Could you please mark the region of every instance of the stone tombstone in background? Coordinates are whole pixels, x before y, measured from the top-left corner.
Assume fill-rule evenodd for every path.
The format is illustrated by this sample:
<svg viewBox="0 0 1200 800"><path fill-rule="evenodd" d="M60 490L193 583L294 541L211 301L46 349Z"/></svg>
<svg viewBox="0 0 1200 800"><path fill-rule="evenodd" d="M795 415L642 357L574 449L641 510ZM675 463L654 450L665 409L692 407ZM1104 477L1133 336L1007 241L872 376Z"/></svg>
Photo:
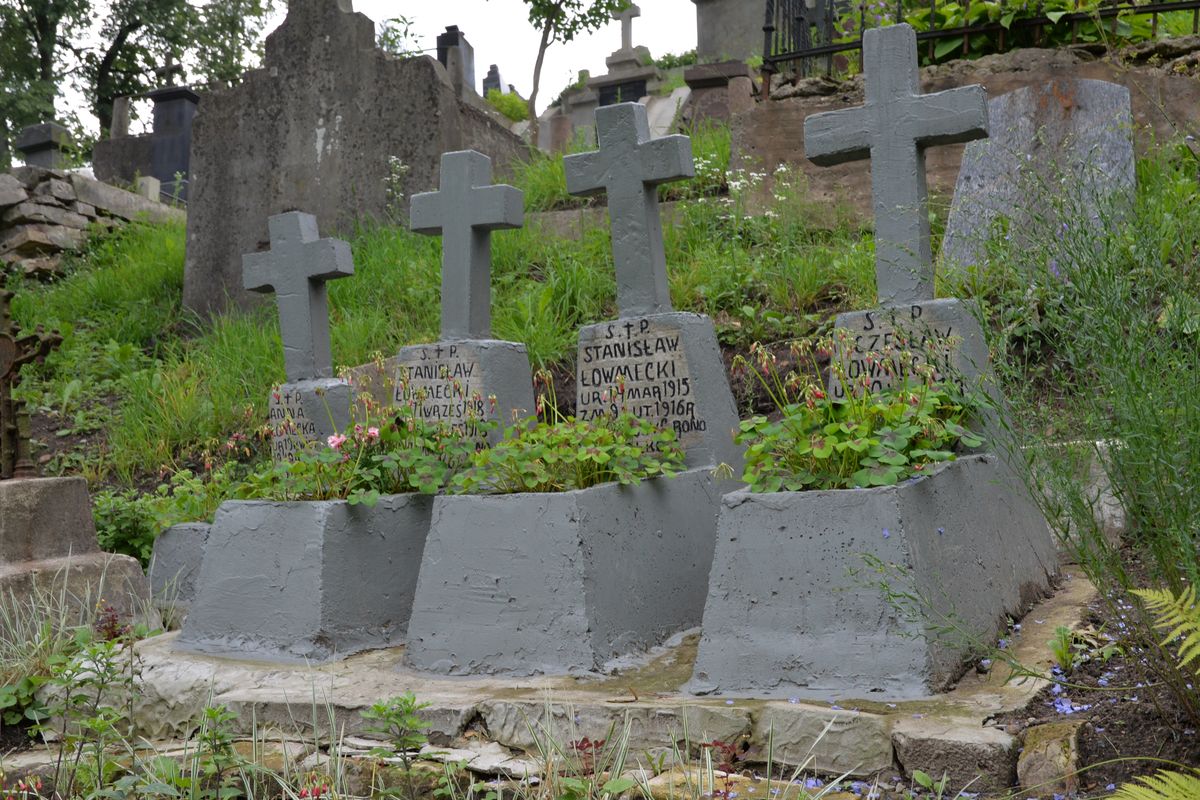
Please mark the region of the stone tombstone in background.
<svg viewBox="0 0 1200 800"><path fill-rule="evenodd" d="M585 327L580 332L577 365L577 416L587 420L624 408L660 427L676 431L690 466L726 463L739 470L742 459L732 439L739 420L710 318L672 310L656 186L695 175L689 138L679 135L650 139L645 107L633 102L596 109L599 150L570 156L564 159L568 192L578 195L607 194L620 319Z"/></svg>
<svg viewBox="0 0 1200 800"><path fill-rule="evenodd" d="M302 450L344 429L348 425L352 395L349 383L333 377L326 281L354 275L350 245L337 239L319 239L316 217L300 212L290 212L270 218L271 250L243 256L245 287L251 291L276 294L287 381L273 391L269 404L269 418L272 430L272 455L276 461L294 461Z"/></svg>
<svg viewBox="0 0 1200 800"><path fill-rule="evenodd" d="M970 306L956 299L935 300L924 156L927 146L967 141L987 136L989 124L985 89L976 85L925 95L920 93L915 31L904 24L867 30L864 37L865 106L813 115L805 120L806 155L822 167L870 157L875 229L877 293L882 309L838 314L834 327L849 331L849 341L834 354L856 389L878 392L927 361L943 376L950 373L973 385L987 372L987 345ZM830 391L834 397L844 397L847 389L831 370ZM878 358L881 350L891 363L890 368ZM912 352L911 360L899 357L902 351Z"/></svg>
<svg viewBox="0 0 1200 800"><path fill-rule="evenodd" d="M285 22L267 37L262 68L250 71L238 86L203 92L192 129L183 305L204 317L224 310L229 303L248 309L260 301L241 284L241 254L266 248L269 238L265 222L270 216L298 208L313 214L326 235L350 236L365 219L387 220L406 216L411 195L434 188L440 156L444 152L472 149L488 154L499 171L528 155L527 146L491 114L462 99L443 66L430 56L398 59L377 48L373 22L362 14L353 12L349 0L291 0ZM407 168L398 181L392 172L396 158Z"/></svg>
<svg viewBox="0 0 1200 800"><path fill-rule="evenodd" d="M991 137L967 145L962 159L941 252L942 265L947 268L967 268L983 264L985 247L998 221L1005 220L1012 235L1025 239L1033 229L1042 231L1051 242L1064 218L1089 221L1088 235L1102 235L1112 214L1130 206L1136 187L1131 96L1127 87L1100 80L1063 78L1013 91L988 100Z"/></svg>
<svg viewBox="0 0 1200 800"><path fill-rule="evenodd" d="M55 122L47 122L29 126L21 130L13 144L27 166L51 169L64 169L69 165L66 152L73 144L70 132L63 126Z"/></svg>
<svg viewBox="0 0 1200 800"><path fill-rule="evenodd" d="M411 404L419 417L431 422L444 422L470 436L477 436L475 421L492 420L501 425L533 414L532 376L525 345L491 338L491 231L518 228L523 222L523 192L508 185L491 185L491 163L487 156L472 150L443 154L439 191L416 195L411 201L411 229L418 233L443 236L440 342L403 347L395 358L385 362L387 373L395 377L391 400L396 404Z"/></svg>

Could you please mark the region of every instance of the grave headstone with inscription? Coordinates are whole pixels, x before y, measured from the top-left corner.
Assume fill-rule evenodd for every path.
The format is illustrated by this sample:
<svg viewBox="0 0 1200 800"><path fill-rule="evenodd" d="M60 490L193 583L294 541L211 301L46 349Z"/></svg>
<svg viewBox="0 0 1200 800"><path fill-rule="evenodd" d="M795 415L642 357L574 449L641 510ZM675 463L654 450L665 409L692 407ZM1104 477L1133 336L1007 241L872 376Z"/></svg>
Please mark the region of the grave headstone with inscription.
<svg viewBox="0 0 1200 800"><path fill-rule="evenodd" d="M972 642L995 640L1007 615L1017 619L1048 586L1057 564L1053 542L1043 516L993 440L991 450L962 456L896 486L807 492L731 493L723 498L708 597L690 690L697 693L794 697L906 699L928 696L959 676ZM987 135L987 107L982 87L973 86L933 95L919 95L915 32L906 24L865 31L863 47L866 106L812 116L804 122L808 156L822 165L870 155L875 199L877 271L881 308L839 315L834 326L847 331L833 356L852 386L831 378L830 393L880 391L928 362L943 379L959 379L967 390L981 389L1000 400L990 382L986 343L969 305L955 299L934 300L922 147ZM890 592L918 599L915 608L892 606L880 594L876 563ZM946 619L953 619L952 633L941 630ZM985 436L996 428L984 420Z"/></svg>
<svg viewBox="0 0 1200 800"><path fill-rule="evenodd" d="M419 233L443 236L441 341L404 347L396 357L384 361L384 373L392 383L379 388L369 367L355 370L368 375L375 397L395 405L410 404L418 416L430 422L442 422L475 437L477 421L494 420L502 426L534 413L531 370L525 345L491 338L491 231L521 227L523 220L523 192L508 185L491 185L491 161L486 155L472 151L444 153L441 164L440 191L415 195L411 201L411 229Z"/></svg>
<svg viewBox="0 0 1200 800"><path fill-rule="evenodd" d="M585 327L580 331L577 367L577 416L586 420L624 408L678 434L690 467L727 463L739 472L742 456L732 440L738 418L711 318L672 310L657 195L659 184L693 176L694 172L689 138L678 134L651 140L644 105L625 103L596 109L599 150L566 157L565 164L568 191L579 196L607 193L620 319Z"/></svg>
<svg viewBox="0 0 1200 800"><path fill-rule="evenodd" d="M829 166L851 160L871 158L875 224L877 292L882 309L839 314L834 327L849 331L849 341L835 354L847 378L866 391L881 391L925 361L933 364L940 375L954 376L963 382L963 388L977 389L987 373L987 346L971 306L958 299L934 300L934 269L932 264L924 154L927 146L967 141L988 136L988 109L985 89L976 85L925 95L920 93L915 34L907 24L869 30L864 41L865 106L809 116L805 121L806 155L818 165ZM829 390L834 397L844 397L847 389L832 371ZM901 350L913 354L908 363L899 363ZM882 352L892 364L888 365L878 357Z"/></svg>
<svg viewBox="0 0 1200 800"><path fill-rule="evenodd" d="M270 217L271 250L243 256L244 282L248 290L276 294L287 381L273 391L268 407L272 436L272 455L276 461L294 461L302 450L344 429L349 420L352 394L350 384L333 376L327 301L326 281L354 275L350 245L337 239L319 239L316 217L299 212L290 212Z"/></svg>

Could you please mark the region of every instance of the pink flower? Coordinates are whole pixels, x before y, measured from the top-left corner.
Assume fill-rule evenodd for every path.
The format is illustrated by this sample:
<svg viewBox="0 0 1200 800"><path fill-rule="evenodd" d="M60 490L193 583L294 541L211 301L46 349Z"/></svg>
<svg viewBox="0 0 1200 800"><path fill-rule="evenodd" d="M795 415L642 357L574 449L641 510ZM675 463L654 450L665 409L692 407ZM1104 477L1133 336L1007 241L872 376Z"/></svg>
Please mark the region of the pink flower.
<svg viewBox="0 0 1200 800"><path fill-rule="evenodd" d="M330 436L327 439L328 446L334 449L339 449L347 440L347 436L335 434Z"/></svg>
<svg viewBox="0 0 1200 800"><path fill-rule="evenodd" d="M368 440L373 441L378 440L380 436L379 428L375 427L371 427L367 429L367 436Z"/></svg>

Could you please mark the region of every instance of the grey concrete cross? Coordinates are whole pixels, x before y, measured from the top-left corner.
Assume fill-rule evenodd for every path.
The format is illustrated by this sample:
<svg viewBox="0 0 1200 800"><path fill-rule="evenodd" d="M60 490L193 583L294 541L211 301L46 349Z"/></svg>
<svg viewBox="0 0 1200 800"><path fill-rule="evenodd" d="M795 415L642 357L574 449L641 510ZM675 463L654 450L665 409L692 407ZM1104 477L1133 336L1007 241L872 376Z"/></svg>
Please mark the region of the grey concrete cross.
<svg viewBox="0 0 1200 800"><path fill-rule="evenodd" d="M591 195L607 192L613 255L616 272L618 309L625 316L670 312L671 306L656 186L695 175L689 137L680 135L650 139L645 107L635 102L599 107L595 113L600 150L565 157L564 162L568 192L577 195Z"/></svg>
<svg viewBox="0 0 1200 800"><path fill-rule="evenodd" d="M631 4L624 10L613 15L613 19L621 22L622 50L632 50L632 20L640 16L640 8L635 4Z"/></svg>
<svg viewBox="0 0 1200 800"><path fill-rule="evenodd" d="M928 300L934 297L934 278L931 253L924 147L963 142L988 136L987 96L983 86L973 85L927 95L920 94L915 32L908 24L866 30L863 43L866 102L864 106L812 115L805 120L804 135L807 158L825 167L870 157L875 224L876 266L879 300L884 304Z"/></svg>
<svg viewBox="0 0 1200 800"><path fill-rule="evenodd" d="M523 224L523 193L514 187L503 185L491 185L491 160L485 155L469 150L442 154L439 191L414 195L410 203L411 229L419 234L443 234L441 338L446 339L490 339L491 269L490 231L517 228Z"/></svg>
<svg viewBox="0 0 1200 800"><path fill-rule="evenodd" d="M354 275L350 246L345 242L332 238L319 239L317 221L313 215L296 211L270 217L269 224L271 251L243 255L243 277L245 288L253 292L275 292L284 351L286 375L289 382L332 377L332 366L326 281Z"/></svg>

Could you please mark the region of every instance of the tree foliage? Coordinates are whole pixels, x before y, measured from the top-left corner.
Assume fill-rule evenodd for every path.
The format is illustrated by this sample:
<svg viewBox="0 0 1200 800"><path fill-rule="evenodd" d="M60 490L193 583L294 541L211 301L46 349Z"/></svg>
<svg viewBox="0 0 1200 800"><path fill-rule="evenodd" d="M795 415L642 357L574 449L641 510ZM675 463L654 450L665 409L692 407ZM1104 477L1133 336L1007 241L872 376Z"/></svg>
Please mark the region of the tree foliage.
<svg viewBox="0 0 1200 800"><path fill-rule="evenodd" d="M24 125L55 118L55 102L71 90L83 95L88 111L98 119L101 135L111 126L113 101L118 97L145 93L171 77L157 72L168 61L186 66L195 82L227 84L237 81L258 49L263 24L275 0L210 0L199 4L184 0L18 0L0 6L0 169L8 166L9 141ZM81 129L77 115L59 114L60 120Z"/></svg>
<svg viewBox="0 0 1200 800"><path fill-rule="evenodd" d="M532 80L532 89L527 103L531 125L531 143L536 146L538 131L536 104L545 52L555 42L568 43L582 32L597 30L630 5L630 0L524 0L529 9L528 18L531 25L542 32Z"/></svg>

